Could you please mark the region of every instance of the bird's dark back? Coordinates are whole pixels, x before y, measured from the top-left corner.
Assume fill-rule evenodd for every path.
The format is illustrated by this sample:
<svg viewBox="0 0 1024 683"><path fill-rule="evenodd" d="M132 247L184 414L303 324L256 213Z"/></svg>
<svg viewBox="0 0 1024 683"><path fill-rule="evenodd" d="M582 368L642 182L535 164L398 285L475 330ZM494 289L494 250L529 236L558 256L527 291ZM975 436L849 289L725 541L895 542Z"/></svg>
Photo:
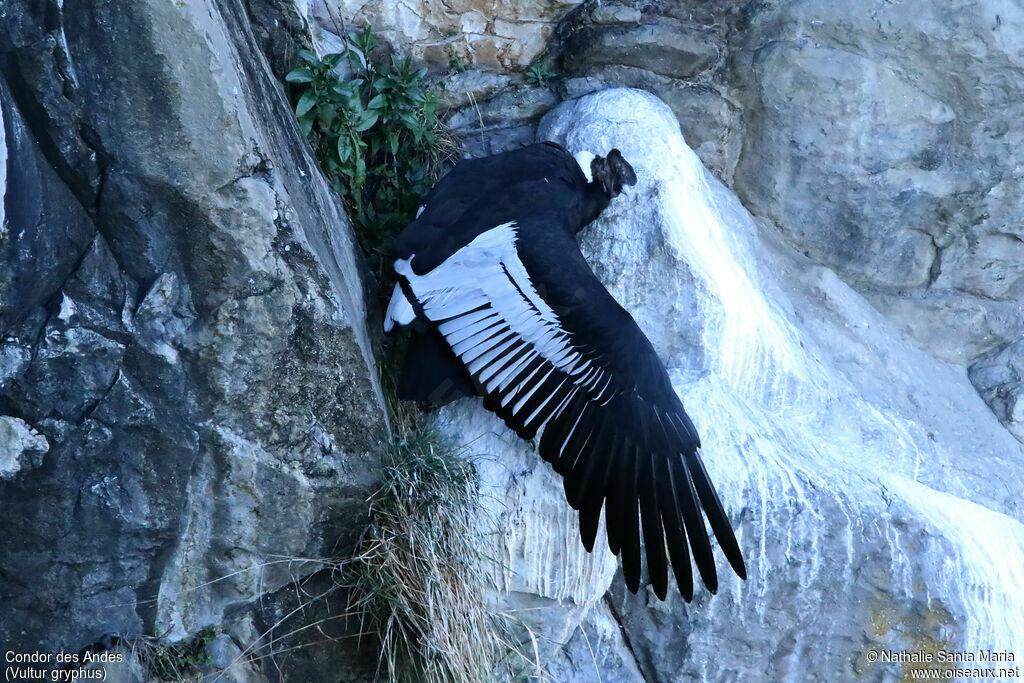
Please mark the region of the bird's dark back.
<svg viewBox="0 0 1024 683"><path fill-rule="evenodd" d="M404 258L415 252L414 270L421 273L431 269L484 231L509 221L520 221L539 212L557 215L560 219L552 222L552 228L575 230L582 219L582 204L587 192L587 180L573 156L564 148L552 142L544 142L487 157L462 161L437 183L425 200L423 213L397 237L393 251L395 258Z"/></svg>

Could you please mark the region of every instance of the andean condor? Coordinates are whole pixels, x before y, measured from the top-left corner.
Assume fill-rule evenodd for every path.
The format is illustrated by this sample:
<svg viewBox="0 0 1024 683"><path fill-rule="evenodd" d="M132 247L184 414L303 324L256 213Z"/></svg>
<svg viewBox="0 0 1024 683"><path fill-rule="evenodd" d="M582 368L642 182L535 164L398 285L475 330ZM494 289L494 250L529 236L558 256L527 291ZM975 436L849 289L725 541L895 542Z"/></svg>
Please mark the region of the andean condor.
<svg viewBox="0 0 1024 683"><path fill-rule="evenodd" d="M580 513L580 536L588 552L593 548L603 506L610 551L621 556L626 586L635 593L641 583L641 532L650 582L661 600L667 595L667 550L681 595L689 602L694 595L690 551L704 583L713 594L717 589L716 567L701 508L733 569L745 579L745 563L729 522L699 455L700 439L652 346L632 318L603 287L582 257L574 235L596 218L623 189L638 179L617 148L604 158L583 152L576 158L557 143L543 142L500 154L461 162L431 190L419 215L395 240L393 265L398 280L386 314L385 331L413 323L414 335L398 390L401 398L443 403L462 395L482 395L483 403L523 439L532 439L540 432L539 453L563 478L567 502Z"/></svg>

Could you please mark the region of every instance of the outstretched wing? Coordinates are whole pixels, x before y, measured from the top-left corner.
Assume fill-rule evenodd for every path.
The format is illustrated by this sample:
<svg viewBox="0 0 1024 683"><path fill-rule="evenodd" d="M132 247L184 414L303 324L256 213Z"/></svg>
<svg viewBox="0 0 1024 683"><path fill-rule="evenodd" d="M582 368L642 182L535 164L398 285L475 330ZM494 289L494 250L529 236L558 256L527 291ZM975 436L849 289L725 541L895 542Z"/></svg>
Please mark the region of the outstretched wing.
<svg viewBox="0 0 1024 683"><path fill-rule="evenodd" d="M414 269L415 254L394 264L408 295L435 325L485 394L484 404L521 437L530 440L543 428L538 452L563 476L567 501L580 512L580 536L587 550L592 551L603 507L609 546L621 559L628 589L636 593L641 576L640 538L643 534L650 580L659 598L666 596L668 558L683 596L689 602L693 594L690 551L705 585L714 593L717 589L716 568L701 509L736 573L745 578L743 559L730 524L699 456L700 441L654 350L631 316L608 294L587 265L569 231L558 225L556 217L531 217L519 223L502 224L483 233L428 272L417 274ZM517 240L523 230L529 239Z"/></svg>

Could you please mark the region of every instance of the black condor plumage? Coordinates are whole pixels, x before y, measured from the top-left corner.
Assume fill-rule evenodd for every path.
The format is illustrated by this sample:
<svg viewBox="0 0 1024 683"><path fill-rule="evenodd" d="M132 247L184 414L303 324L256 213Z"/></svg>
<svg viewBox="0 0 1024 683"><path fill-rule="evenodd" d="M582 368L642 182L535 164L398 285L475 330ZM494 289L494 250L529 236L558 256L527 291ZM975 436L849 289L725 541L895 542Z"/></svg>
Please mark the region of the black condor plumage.
<svg viewBox="0 0 1024 683"><path fill-rule="evenodd" d="M533 439L540 431L539 452L563 478L567 501L580 512L580 534L587 551L592 550L603 508L610 550L621 555L626 585L635 593L640 586L642 533L650 582L659 598L666 597L669 559L681 593L688 602L694 594L690 552L707 589L717 591L717 573L703 515L736 573L745 578L744 561L730 524L699 456L700 440L653 348L629 314L606 292L581 255L574 234L598 216L624 186L635 184L636 175L617 149L590 162L591 182L568 150L549 142L459 164L431 191L419 216L396 239L393 262L398 279L384 327L415 322L419 329L400 385L404 398L439 400L475 393L522 438Z"/></svg>

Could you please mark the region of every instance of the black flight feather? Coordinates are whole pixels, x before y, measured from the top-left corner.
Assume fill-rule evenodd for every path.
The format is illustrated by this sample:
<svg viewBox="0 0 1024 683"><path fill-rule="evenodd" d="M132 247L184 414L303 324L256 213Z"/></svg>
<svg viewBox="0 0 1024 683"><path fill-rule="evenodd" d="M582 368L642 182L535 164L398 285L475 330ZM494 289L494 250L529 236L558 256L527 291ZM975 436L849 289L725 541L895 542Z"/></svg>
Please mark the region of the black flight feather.
<svg viewBox="0 0 1024 683"><path fill-rule="evenodd" d="M667 589L667 570L664 539L658 501L658 491L653 456L649 454L638 454L639 472L638 470L639 481L638 488L645 549L647 558L648 576L652 586L659 599L665 600Z"/></svg>

